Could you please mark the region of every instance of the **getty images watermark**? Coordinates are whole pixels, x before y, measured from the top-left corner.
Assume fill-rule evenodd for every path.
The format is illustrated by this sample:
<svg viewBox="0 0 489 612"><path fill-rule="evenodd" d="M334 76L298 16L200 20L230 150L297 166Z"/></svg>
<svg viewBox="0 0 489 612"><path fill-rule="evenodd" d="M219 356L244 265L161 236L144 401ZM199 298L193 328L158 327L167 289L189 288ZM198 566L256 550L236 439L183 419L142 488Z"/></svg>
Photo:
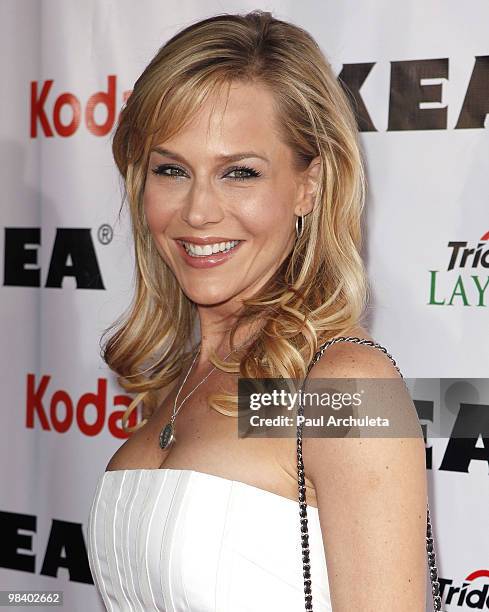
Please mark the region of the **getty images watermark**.
<svg viewBox="0 0 489 612"><path fill-rule="evenodd" d="M357 393L325 392L317 393L305 392L300 389L292 393L283 389L279 390L275 389L270 392L252 392L249 397L249 409L257 412L264 407L284 407L288 412L298 405L307 406L313 405L330 408L339 413L326 415L322 413L313 417L297 414L293 417L286 414L280 414L273 418L261 416L257 413L250 415L249 420L253 426L290 426L294 425L319 426L330 426L334 427L347 425L372 426L389 426L389 419L378 417L374 418L367 416L358 418L350 414L346 416L344 408L361 406L364 389Z"/></svg>
<svg viewBox="0 0 489 612"><path fill-rule="evenodd" d="M426 437L426 429L429 425L430 437L453 437L477 439L479 435L489 436L489 379L391 378L355 378L309 379L301 385L297 380L280 378L255 379L239 378L238 383L238 436L243 437L288 437L297 435L297 427L301 426L303 436L330 437Z"/></svg>

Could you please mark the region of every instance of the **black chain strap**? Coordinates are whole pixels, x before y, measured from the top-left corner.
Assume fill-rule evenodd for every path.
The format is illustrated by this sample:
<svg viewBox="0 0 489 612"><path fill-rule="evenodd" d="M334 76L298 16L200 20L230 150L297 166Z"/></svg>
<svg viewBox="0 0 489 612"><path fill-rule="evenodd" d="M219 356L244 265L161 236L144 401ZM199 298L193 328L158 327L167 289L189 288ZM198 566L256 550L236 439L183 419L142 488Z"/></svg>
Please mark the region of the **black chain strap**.
<svg viewBox="0 0 489 612"><path fill-rule="evenodd" d="M311 581L311 571L308 526L305 480L302 450L302 433L303 423L297 427L297 455L299 511L300 521L304 584L305 602L305 611L313 612ZM427 507L427 526L426 539L427 557L432 591L434 612L442 611L441 604L440 587L437 570L433 536L428 502ZM391 360L402 378L404 378L393 358L384 347L379 344L366 339L361 339L357 337L345 337L341 336L325 342L316 353L307 370L306 378L313 366L321 357L329 346L338 342L347 341L374 347L383 351ZM298 415L303 417L303 407L300 402L298 409Z"/></svg>

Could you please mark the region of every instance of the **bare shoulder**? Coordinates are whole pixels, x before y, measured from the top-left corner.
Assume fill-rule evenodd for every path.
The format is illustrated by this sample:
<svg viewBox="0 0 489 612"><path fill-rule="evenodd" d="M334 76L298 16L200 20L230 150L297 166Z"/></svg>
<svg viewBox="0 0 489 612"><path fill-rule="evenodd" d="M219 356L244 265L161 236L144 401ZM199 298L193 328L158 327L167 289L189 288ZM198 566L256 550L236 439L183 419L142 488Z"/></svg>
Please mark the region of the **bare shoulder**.
<svg viewBox="0 0 489 612"><path fill-rule="evenodd" d="M382 378L399 377L399 373L389 357L384 352L373 346L346 341L341 341L328 346L321 358L312 368L309 374L308 378ZM356 337L374 342L378 342L361 327L355 327L349 331L348 336Z"/></svg>
<svg viewBox="0 0 489 612"><path fill-rule="evenodd" d="M304 436L303 441L303 452L306 474L319 486L326 486L333 473L328 467L340 469L348 466L351 483L357 477L360 481L368 470L372 473L388 469L385 464L395 462L400 469L407 466L412 458L410 452L420 458L424 458L424 444L421 427L418 429L419 436L413 439L411 433L405 438L381 436L375 437L363 437L356 435L347 438L334 436L314 437ZM339 342L329 346L319 360L311 369L307 379L362 378L377 379L402 378L389 357L382 351L375 347L349 342ZM402 410L405 414L399 416L399 421L408 425L414 420L419 424L415 408L408 391L402 381L398 380L390 389L395 389L395 395L386 394L381 397L392 416ZM363 328L355 328L348 335L376 342ZM371 381L368 389L376 389L376 381ZM405 430L410 432L415 431L416 427ZM403 446L402 452L398 452L399 446ZM374 398L379 399L380 394ZM321 388L316 386L314 390Z"/></svg>
<svg viewBox="0 0 489 612"><path fill-rule="evenodd" d="M305 436L303 442L303 451L306 474L320 486L331 474L331 470L325 470L326 465L341 468L342 461L347 465L351 460L357 471L351 474L352 479L357 474L361 477L366 470L374 471L385 464L386 457L382 458L382 453L394 452L394 456L389 460L400 460L401 456L395 454L395 447L399 445L399 438L391 440L392 444L385 438L358 439L359 435L347 438L334 437L334 432L332 436L316 437ZM345 341L329 345L318 361L311 369L307 379L364 378L375 379L402 378L388 356L376 347ZM403 400L399 405L415 411L408 390L404 391L400 380L396 388L397 400ZM349 331L349 336L375 341L362 327L356 327ZM367 461L366 453L368 448L376 448L376 453ZM372 380L370 388L374 388L376 383ZM416 445L417 453L420 445ZM316 386L314 390L321 388Z"/></svg>

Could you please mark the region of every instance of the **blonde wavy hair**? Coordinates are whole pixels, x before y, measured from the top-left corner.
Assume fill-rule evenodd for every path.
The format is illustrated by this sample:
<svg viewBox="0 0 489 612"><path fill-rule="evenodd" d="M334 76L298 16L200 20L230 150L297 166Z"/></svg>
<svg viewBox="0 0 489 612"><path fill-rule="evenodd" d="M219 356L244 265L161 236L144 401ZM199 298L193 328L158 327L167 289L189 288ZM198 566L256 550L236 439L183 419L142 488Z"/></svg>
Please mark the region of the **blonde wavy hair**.
<svg viewBox="0 0 489 612"><path fill-rule="evenodd" d="M298 171L306 168L314 157L320 156L321 172L313 210L305 218L304 232L267 285L244 303L230 332L231 349L239 325L261 322L261 333L244 349L237 349L235 361L222 361L215 353L210 360L220 370L247 378L303 378L319 344L357 325L367 303L368 286L361 256L361 214L364 206L366 182L355 117L347 97L316 41L304 29L273 17L270 12L257 10L244 14L219 14L185 27L162 46L136 82L119 118L112 140L113 156L125 183L121 210L127 198L134 238L135 258L135 292L131 306L102 334L102 340L110 333L101 354L126 392L137 394L121 419L124 430L131 432L145 424L147 418L131 429L127 424L130 413L142 402L143 414L151 415L157 405L158 392L179 377L196 348L191 346L197 306L186 297L173 273L157 251L145 219L143 197L150 151L154 144L170 138L184 126L213 92L236 81L267 86L273 95L282 141L292 149ZM237 396L229 393L210 394L207 404L224 415L236 416Z"/></svg>

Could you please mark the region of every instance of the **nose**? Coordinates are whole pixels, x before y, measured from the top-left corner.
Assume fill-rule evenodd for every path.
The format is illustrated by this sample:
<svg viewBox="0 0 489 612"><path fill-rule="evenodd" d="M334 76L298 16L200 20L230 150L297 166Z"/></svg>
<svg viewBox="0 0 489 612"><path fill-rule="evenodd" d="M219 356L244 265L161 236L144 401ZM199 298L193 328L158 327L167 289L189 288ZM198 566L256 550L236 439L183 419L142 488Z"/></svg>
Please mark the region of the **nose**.
<svg viewBox="0 0 489 612"><path fill-rule="evenodd" d="M224 212L222 207L219 202L219 198L215 192L208 186L203 186L201 182L199 185L195 184L192 188L187 197L185 204L182 209L182 219L192 227L199 227L208 223L216 223L220 221L224 218Z"/></svg>

